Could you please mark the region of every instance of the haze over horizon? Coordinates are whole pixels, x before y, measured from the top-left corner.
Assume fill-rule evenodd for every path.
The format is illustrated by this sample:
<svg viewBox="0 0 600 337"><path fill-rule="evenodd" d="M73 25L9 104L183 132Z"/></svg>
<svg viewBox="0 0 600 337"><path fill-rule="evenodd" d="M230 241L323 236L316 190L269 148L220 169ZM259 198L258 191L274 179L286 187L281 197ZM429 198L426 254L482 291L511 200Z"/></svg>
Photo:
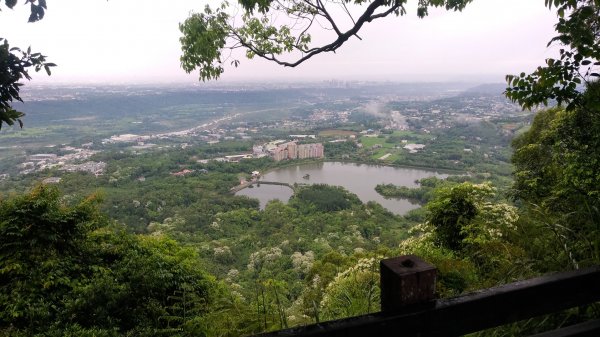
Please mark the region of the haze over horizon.
<svg viewBox="0 0 600 337"><path fill-rule="evenodd" d="M413 2L409 5L407 15L398 18L392 17L365 25L359 34L363 40L352 39L336 53L321 54L296 68L284 68L263 60L240 57L241 63L238 68L227 67L219 82L242 82L270 81L279 82L325 80L370 80L404 82L502 82L505 74L531 71L543 62L545 58L555 56L557 48L546 48L547 41L554 36L555 13L545 8L543 1L501 0L480 0L472 2L463 12L432 11L429 17L417 19ZM179 66L180 49L178 23L184 21L191 10L199 11L207 1L182 0L175 2L157 2L143 7L133 0L108 1L92 0L88 1L63 0L50 2L46 16L41 22L27 24L28 8L20 3L15 11L2 11L0 26L11 46L28 47L47 55L49 61L58 64L50 78L43 73L33 74L34 80L25 84L92 83L198 83L197 73L187 75Z"/></svg>

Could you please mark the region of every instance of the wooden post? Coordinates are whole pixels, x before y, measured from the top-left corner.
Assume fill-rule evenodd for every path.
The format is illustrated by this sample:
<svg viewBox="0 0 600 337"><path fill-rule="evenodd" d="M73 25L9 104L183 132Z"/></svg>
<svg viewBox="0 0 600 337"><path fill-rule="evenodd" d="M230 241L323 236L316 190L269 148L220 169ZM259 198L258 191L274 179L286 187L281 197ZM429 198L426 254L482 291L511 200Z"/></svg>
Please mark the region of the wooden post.
<svg viewBox="0 0 600 337"><path fill-rule="evenodd" d="M437 272L436 268L414 255L408 255L399 257L387 259L380 261L381 301L381 310L384 312L397 310L409 305L426 303L434 300L436 278Z"/></svg>

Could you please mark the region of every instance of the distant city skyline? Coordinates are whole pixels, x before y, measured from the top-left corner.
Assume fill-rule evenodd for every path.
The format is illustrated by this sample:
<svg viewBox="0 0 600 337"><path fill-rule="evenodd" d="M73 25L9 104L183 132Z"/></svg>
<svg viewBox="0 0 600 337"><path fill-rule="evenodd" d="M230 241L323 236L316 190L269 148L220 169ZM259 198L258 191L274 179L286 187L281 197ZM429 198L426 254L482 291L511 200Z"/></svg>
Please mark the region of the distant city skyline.
<svg viewBox="0 0 600 337"><path fill-rule="evenodd" d="M476 0L462 12L432 11L430 16L421 20L416 17L414 1L410 2L407 15L403 17L391 17L365 25L360 33L362 41L353 38L335 54L320 55L296 68L284 68L263 60L248 60L240 55L241 65L237 68L227 67L220 81L296 81L336 79L340 80L427 81L502 82L505 74L531 71L543 63L545 58L556 56L558 47L546 48L546 44L554 35L555 14L546 8L543 1L503 0ZM58 64L50 78L43 74L33 74L32 84L61 83L139 83L198 82L196 73L188 75L179 67L180 52L178 23L184 21L191 10L200 11L207 2L194 0L144 2L145 6L134 0L49 0L46 16L41 22L27 24L28 7L20 2L15 10L0 11L0 28L11 45L42 52L50 61Z"/></svg>

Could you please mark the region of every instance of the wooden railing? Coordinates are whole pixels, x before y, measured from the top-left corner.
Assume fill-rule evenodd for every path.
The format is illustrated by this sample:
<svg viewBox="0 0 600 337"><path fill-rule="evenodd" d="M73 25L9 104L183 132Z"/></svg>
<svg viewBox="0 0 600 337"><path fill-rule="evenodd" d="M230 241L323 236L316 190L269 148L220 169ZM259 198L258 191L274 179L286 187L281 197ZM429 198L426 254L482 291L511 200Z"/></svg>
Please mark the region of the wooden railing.
<svg viewBox="0 0 600 337"><path fill-rule="evenodd" d="M526 280L491 288L449 299L434 299L436 275L436 269L415 256L404 256L381 261L381 295L382 311L378 313L331 321L258 335L262 337L277 337L288 336L293 337L316 336L330 337L411 336L458 336L530 318L600 301L600 266L579 270L554 274ZM600 336L600 319L587 322L537 335L537 337L582 336Z"/></svg>

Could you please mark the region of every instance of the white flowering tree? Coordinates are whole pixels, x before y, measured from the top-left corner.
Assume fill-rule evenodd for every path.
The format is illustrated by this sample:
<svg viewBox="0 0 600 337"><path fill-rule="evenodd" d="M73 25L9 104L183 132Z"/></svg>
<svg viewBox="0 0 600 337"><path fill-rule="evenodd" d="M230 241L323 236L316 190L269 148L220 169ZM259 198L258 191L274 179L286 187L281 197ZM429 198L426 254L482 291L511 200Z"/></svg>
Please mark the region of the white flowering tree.
<svg viewBox="0 0 600 337"><path fill-rule="evenodd" d="M520 268L525 262L524 251L514 243L518 233L518 218L517 208L504 202L498 201L497 191L490 183L476 184L466 182L437 189L434 198L427 206L428 214L426 223L414 227L411 231L411 237L401 243L399 254L415 254L424 258L439 269L439 279L438 290L442 296L451 296L465 291L494 285L500 282L505 282L527 275L527 268Z"/></svg>
<svg viewBox="0 0 600 337"><path fill-rule="evenodd" d="M434 238L437 243L451 250L459 251L472 244L483 244L498 240L515 231L518 218L517 209L513 206L503 203L495 202L496 190L490 183L474 184L466 182L458 185L437 189L435 198L427 205L428 214L427 221L434 229Z"/></svg>
<svg viewBox="0 0 600 337"><path fill-rule="evenodd" d="M325 289L324 295L320 305L324 319L332 319L356 316L373 312L378 311L380 307L379 263L382 257L362 258L355 265L337 274L333 281L329 283Z"/></svg>

